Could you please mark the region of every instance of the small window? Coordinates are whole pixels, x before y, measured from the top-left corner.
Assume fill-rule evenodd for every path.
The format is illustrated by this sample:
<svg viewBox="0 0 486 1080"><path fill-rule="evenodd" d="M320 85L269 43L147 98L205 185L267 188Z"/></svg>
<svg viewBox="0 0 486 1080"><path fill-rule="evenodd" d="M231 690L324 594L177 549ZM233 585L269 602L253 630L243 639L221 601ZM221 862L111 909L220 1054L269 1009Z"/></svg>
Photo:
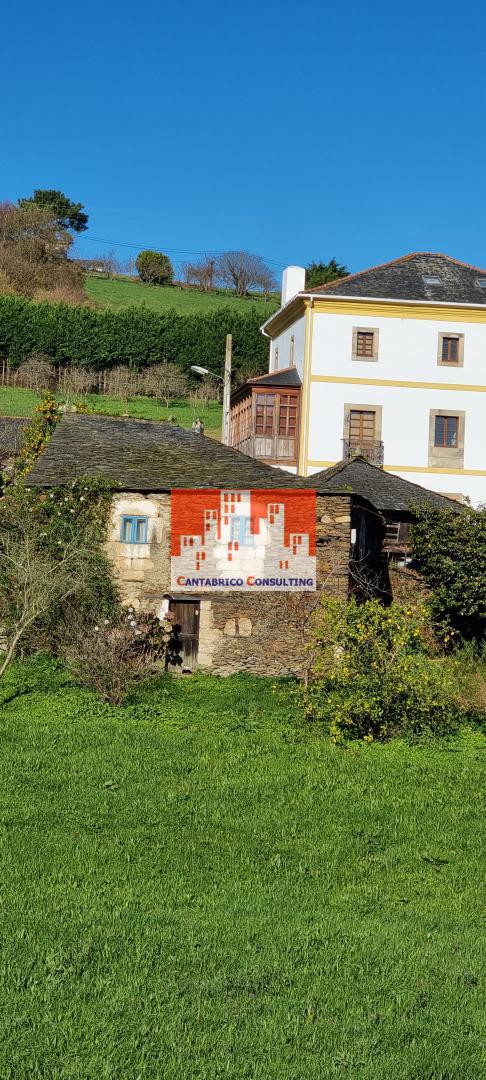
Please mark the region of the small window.
<svg viewBox="0 0 486 1080"><path fill-rule="evenodd" d="M486 289L486 275L484 278L478 279L477 278L476 283L480 289Z"/></svg>
<svg viewBox="0 0 486 1080"><path fill-rule="evenodd" d="M457 448L458 444L458 440L459 416L445 416L439 415L435 417L435 438L434 442L435 446L449 448Z"/></svg>
<svg viewBox="0 0 486 1080"><path fill-rule="evenodd" d="M363 331L358 331L357 336L357 355L364 357L373 357L373 353L374 335L372 331L367 332Z"/></svg>
<svg viewBox="0 0 486 1080"><path fill-rule="evenodd" d="M440 277L433 275L423 275L423 280L426 285L442 285L442 281Z"/></svg>
<svg viewBox="0 0 486 1080"><path fill-rule="evenodd" d="M450 363L457 362L459 358L459 338L456 336L449 336L443 335L442 340L442 360Z"/></svg>
<svg viewBox="0 0 486 1080"><path fill-rule="evenodd" d="M123 516L121 525L120 538L123 543L140 544L147 542L148 525L148 521L147 517L141 516Z"/></svg>
<svg viewBox="0 0 486 1080"><path fill-rule="evenodd" d="M352 359L364 361L375 362L378 360L378 346L379 332L377 328L359 327L354 327L352 335Z"/></svg>
<svg viewBox="0 0 486 1080"><path fill-rule="evenodd" d="M464 362L464 334L450 333L445 333L440 333L438 337L438 348L437 361L439 365L462 367Z"/></svg>
<svg viewBox="0 0 486 1080"><path fill-rule="evenodd" d="M295 337L292 333L290 340L290 361L289 366L294 366L295 341Z"/></svg>

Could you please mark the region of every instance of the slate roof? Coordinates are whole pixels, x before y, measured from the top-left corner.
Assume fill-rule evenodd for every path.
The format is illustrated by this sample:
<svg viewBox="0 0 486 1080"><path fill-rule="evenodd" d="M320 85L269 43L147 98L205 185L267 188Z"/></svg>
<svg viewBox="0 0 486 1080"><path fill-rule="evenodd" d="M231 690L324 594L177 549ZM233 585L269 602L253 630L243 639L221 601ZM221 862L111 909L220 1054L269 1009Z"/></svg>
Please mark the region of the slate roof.
<svg viewBox="0 0 486 1080"><path fill-rule="evenodd" d="M299 375L295 367L291 367L274 372L258 377L248 379L246 385L257 386L267 386L300 388L302 385Z"/></svg>
<svg viewBox="0 0 486 1080"><path fill-rule="evenodd" d="M404 256L392 261L306 291L315 295L328 295L443 302L486 305L486 288L479 286L478 281L486 281L486 271L462 262L443 254L418 252ZM426 283L426 277L439 277L441 284Z"/></svg>
<svg viewBox="0 0 486 1080"><path fill-rule="evenodd" d="M0 457L5 458L15 455L20 449L22 443L23 433L29 422L29 418L0 416Z"/></svg>
<svg viewBox="0 0 486 1080"><path fill-rule="evenodd" d="M81 476L105 476L118 489L146 492L168 491L179 487L210 488L253 488L306 487L305 479L266 465L214 440L168 423L135 419L117 418L97 415L67 414L60 421L43 453L28 476L28 485L45 487L65 484Z"/></svg>
<svg viewBox="0 0 486 1080"><path fill-rule="evenodd" d="M62 418L43 453L28 476L28 485L43 487L62 485L82 476L104 476L119 490L147 492L169 491L173 488L283 488L314 489L321 494L353 494L383 512L408 510L411 504L427 503L459 510L459 504L384 471L360 458L341 463L307 478L299 477L267 465L213 440L167 423L96 415L68 414Z"/></svg>
<svg viewBox="0 0 486 1080"><path fill-rule="evenodd" d="M376 509L384 513L409 511L410 506L428 504L439 508L460 511L460 503L431 491L419 485L411 483L368 462L363 458L357 457L348 462L341 462L325 470L314 474L307 479L308 486L314 487L320 492L351 492L370 502Z"/></svg>

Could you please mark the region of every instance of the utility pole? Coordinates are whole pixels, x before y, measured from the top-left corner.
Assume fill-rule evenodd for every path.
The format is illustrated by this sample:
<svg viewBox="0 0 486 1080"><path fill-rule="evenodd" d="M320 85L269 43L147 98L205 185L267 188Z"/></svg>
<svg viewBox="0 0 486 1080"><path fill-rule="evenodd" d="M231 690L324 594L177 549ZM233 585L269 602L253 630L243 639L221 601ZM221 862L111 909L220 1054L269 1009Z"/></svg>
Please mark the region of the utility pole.
<svg viewBox="0 0 486 1080"><path fill-rule="evenodd" d="M230 445L230 406L231 384L232 354L232 335L227 333L226 340L223 395L222 439L223 445Z"/></svg>

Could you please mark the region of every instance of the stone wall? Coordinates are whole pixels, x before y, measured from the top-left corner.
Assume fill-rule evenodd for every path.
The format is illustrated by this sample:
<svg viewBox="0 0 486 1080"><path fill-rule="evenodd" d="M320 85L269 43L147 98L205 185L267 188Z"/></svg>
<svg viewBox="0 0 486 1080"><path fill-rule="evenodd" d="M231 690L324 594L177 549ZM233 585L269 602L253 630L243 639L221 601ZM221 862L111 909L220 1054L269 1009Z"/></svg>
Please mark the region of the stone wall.
<svg viewBox="0 0 486 1080"><path fill-rule="evenodd" d="M200 596L200 612L198 665L201 669L224 675L239 671L273 676L302 673L305 663L305 642L309 617L318 600L319 593L238 593L226 592L191 594ZM143 495L123 492L114 501L107 550L115 566L123 603L139 610L161 613L167 608L170 594L170 494ZM351 519L351 497L347 495L317 496L316 555L318 590L348 596ZM149 518L148 543L132 545L119 541L122 515L143 515Z"/></svg>

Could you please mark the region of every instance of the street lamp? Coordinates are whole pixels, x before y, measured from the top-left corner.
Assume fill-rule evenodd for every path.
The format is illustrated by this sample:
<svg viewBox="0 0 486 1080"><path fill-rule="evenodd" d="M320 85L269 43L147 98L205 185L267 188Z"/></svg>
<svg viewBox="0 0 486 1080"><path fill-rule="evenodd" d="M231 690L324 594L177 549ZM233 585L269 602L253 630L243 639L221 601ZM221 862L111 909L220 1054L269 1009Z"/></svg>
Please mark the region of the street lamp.
<svg viewBox="0 0 486 1080"><path fill-rule="evenodd" d="M190 371L203 376L209 375L218 379L223 382L223 405L222 428L222 442L225 446L230 444L230 407L231 385L232 345L232 334L227 334L226 339L224 377L201 366L197 365L191 365Z"/></svg>
<svg viewBox="0 0 486 1080"><path fill-rule="evenodd" d="M211 376L219 379L224 382L224 378L220 375L209 370L203 367L196 365L191 365L190 369L191 371L203 376L207 375L211 375Z"/></svg>

